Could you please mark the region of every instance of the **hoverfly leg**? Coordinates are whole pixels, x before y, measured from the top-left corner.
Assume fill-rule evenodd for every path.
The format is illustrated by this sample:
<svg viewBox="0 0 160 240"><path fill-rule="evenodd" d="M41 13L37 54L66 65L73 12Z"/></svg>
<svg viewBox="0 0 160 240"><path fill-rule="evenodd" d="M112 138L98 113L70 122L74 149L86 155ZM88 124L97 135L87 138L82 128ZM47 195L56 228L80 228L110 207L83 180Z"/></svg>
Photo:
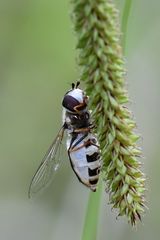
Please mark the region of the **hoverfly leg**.
<svg viewBox="0 0 160 240"><path fill-rule="evenodd" d="M80 129L75 129L74 132L77 133L90 132L90 128L78 128Z"/></svg>
<svg viewBox="0 0 160 240"><path fill-rule="evenodd" d="M87 141L82 144L78 147L75 147L79 144L80 140L83 141L82 140L84 139L81 139L78 141L76 142L74 146L69 149L69 152L73 152L79 150L84 147L90 144L92 142L89 140ZM83 138L84 138L84 137L83 136Z"/></svg>

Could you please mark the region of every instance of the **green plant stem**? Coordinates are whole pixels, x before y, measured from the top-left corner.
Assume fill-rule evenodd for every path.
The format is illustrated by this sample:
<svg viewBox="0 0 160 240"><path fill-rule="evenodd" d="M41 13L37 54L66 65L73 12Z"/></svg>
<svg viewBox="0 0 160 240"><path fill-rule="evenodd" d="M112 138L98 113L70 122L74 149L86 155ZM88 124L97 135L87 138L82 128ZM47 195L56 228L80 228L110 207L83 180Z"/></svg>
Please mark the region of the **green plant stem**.
<svg viewBox="0 0 160 240"><path fill-rule="evenodd" d="M123 35L122 44L123 52L125 55L126 45L126 40L127 42L126 36L128 24L128 21L131 9L132 1L133 0L125 0L124 8L123 12L122 21L121 27Z"/></svg>
<svg viewBox="0 0 160 240"><path fill-rule="evenodd" d="M102 182L100 182L96 193L90 192L87 209L85 219L83 230L82 240L96 240L97 236L97 231L98 219L100 204L102 188Z"/></svg>

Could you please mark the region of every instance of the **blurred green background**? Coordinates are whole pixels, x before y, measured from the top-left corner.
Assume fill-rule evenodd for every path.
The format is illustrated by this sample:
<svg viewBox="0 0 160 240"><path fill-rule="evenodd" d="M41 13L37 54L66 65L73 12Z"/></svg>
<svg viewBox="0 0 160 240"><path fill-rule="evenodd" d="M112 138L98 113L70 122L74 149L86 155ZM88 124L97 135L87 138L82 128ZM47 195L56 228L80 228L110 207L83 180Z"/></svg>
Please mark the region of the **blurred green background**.
<svg viewBox="0 0 160 240"><path fill-rule="evenodd" d="M77 180L70 166L67 155L65 155L64 163L53 183L44 194L33 200L27 198L28 185L34 172L61 125L61 100L66 90L70 87L70 83L78 79L78 73L76 65L75 38L70 19L70 2L62 0L0 0L0 239L7 240L61 240L65 239L74 240L80 240L81 236L89 192ZM107 205L108 197L104 192L102 199L98 235L98 240L121 240L125 239L130 240L158 240L160 235L159 220L159 203L160 199L159 178L160 173L159 148L160 133L159 128L160 114L159 110L160 98L159 90L160 86L159 80L160 70L159 63L160 49L159 45L160 39L160 16L159 12L160 6L160 0L134 0L128 26L126 63L128 71L127 76L127 86L131 100L130 106L132 110L142 137L141 145L145 156L142 160L144 164L143 168L147 175L148 201L149 210L144 217L143 224L139 225L136 231L126 224L125 219L115 220L116 213L111 212L111 207ZM122 13L124 1L115 1Z"/></svg>

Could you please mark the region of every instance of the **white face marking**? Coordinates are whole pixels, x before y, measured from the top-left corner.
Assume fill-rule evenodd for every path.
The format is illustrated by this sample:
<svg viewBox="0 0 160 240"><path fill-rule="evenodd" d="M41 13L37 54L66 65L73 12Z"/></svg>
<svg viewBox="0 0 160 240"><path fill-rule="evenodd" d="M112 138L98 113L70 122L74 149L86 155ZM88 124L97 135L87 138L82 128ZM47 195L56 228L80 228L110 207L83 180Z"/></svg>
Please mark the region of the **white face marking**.
<svg viewBox="0 0 160 240"><path fill-rule="evenodd" d="M72 90L68 93L66 94L73 97L79 101L81 103L83 103L84 93L81 89L77 88L77 89Z"/></svg>

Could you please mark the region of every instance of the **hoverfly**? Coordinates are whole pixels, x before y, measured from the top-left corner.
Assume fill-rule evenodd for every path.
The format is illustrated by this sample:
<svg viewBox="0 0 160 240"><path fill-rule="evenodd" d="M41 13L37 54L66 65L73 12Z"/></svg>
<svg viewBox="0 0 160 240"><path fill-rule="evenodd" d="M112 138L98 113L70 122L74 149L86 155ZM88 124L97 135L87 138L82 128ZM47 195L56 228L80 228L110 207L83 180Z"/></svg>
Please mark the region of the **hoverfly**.
<svg viewBox="0 0 160 240"><path fill-rule="evenodd" d="M83 90L79 88L80 82L77 82L76 85L72 82L72 88L65 94L62 102L63 110L63 125L47 152L34 175L31 181L29 189L29 197L37 192L42 189L51 182L52 177L59 167L61 159L60 152L61 145L65 130L67 133L67 149L70 162L72 168L80 182L95 192L97 185L99 177L101 167L101 163L100 152L98 142L96 137L93 133L93 129L94 127L91 121L90 111L87 108L88 98L85 94Z"/></svg>

